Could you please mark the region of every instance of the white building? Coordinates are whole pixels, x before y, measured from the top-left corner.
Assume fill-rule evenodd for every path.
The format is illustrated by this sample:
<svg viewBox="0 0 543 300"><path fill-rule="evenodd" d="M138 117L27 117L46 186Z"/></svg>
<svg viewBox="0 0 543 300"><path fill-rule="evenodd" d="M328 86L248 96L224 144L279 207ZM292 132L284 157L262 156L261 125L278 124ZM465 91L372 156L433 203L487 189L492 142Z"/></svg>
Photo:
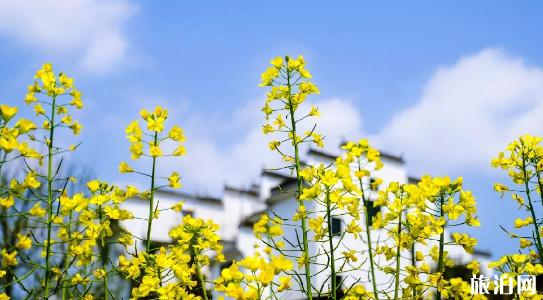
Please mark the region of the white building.
<svg viewBox="0 0 543 300"><path fill-rule="evenodd" d="M299 205L292 194L280 192L296 189L296 179L280 172L262 171L259 185L252 185L248 190L225 186L222 198L205 197L172 191L158 191L155 198L159 201L159 209L165 209L185 199L182 213L171 210L162 211L158 220L154 220L151 236L155 243L167 243L172 242L167 232L181 223L182 216L189 214L196 218L211 219L222 227L219 233L223 241L226 263L216 264L207 270L207 278L216 279L219 275L221 270L234 260L238 261L255 253L255 244L263 245L253 234L253 226L260 218L262 214L277 215L285 219L292 219ZM382 169L372 172L372 176L383 179L382 189L390 182L396 181L403 184L417 184L417 179L409 177L402 158L382 153L380 158L385 165ZM475 259L481 262L481 272L488 275L492 272L485 268L490 258L490 253L476 250L473 255L466 254L460 246L446 246L450 257L458 264L466 264ZM360 262L367 258L366 247L359 239L355 240L350 233L344 237L342 244L335 252L339 258L341 251L355 249ZM349 277L339 277L343 287L348 287L357 281L365 284L367 289L372 290L368 278L368 261L360 271L349 272ZM302 158L307 165L332 164L337 156L313 149ZM138 199L129 199L124 204L126 208L135 213L136 217L147 218L149 202ZM147 232L147 222L135 219L124 223L132 233L145 239ZM328 291L329 274L322 272L313 278L313 285L325 287L323 291ZM297 237L293 227L283 226L284 234L283 238L295 242ZM386 230L373 230L372 235L372 242L385 240ZM346 227L345 220L335 217L333 230L340 231ZM303 295L297 292L283 293L285 299L304 299ZM377 283L386 283L390 276L379 272L376 279ZM310 251L313 255L317 253L319 244L310 242ZM373 202L377 197L377 192L372 192L369 197ZM401 265L410 265L412 261L405 259ZM314 265L311 273L315 274L320 270ZM446 238L450 241L450 233L446 231ZM379 208L369 213L375 214ZM326 258L322 257L322 264Z"/></svg>

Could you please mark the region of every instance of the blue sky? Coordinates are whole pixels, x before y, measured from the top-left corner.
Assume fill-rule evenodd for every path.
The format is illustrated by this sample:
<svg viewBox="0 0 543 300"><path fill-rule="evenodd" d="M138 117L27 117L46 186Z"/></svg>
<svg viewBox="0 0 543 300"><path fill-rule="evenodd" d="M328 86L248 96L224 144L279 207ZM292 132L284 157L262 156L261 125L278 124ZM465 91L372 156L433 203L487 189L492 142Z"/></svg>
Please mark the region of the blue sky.
<svg viewBox="0 0 543 300"><path fill-rule="evenodd" d="M464 176L466 188L473 189L478 200L483 228L470 229L469 233L479 238L479 248L493 251L496 256L515 251L517 245L508 242L497 225L512 225L517 207L510 198L499 199L491 189L495 181L507 182L501 171L490 169L489 161L513 139L524 133L543 135L543 45L541 37L543 3L534 1L512 2L433 1L399 2L356 1L328 2L308 1L293 3L173 1L152 2L83 0L60 5L55 1L0 1L0 83L3 104L20 105L34 73L45 62L52 62L56 70L65 70L83 93L85 109L76 115L84 126L80 139L84 144L71 158L72 163L88 163L100 178L119 183L133 182L138 179L118 175L119 162L129 160L128 143L124 137L124 126L136 118L141 107L151 109L158 104L170 109L170 125L178 124L186 130L188 156L179 162L163 164L163 170L177 169L182 175L185 190L206 194L220 195L223 183L247 187L263 167L272 165L265 137L259 133L263 118L259 110L264 100L265 90L258 87L260 75L274 56L303 54L322 94L310 100L322 109L321 131L328 135L327 146L332 152L341 139L367 137L382 150L405 156L411 173L418 176L422 174Z"/></svg>

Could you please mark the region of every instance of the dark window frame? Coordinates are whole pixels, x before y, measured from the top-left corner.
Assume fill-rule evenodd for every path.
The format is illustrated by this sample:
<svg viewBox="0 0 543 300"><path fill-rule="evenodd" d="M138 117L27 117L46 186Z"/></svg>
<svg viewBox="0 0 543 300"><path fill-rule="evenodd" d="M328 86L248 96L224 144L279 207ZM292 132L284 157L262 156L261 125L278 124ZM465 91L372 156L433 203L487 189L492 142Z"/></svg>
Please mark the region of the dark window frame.
<svg viewBox="0 0 543 300"><path fill-rule="evenodd" d="M341 219L336 217L332 217L331 220L331 228L330 228L332 236L333 235L337 235L341 234L342 230L342 221Z"/></svg>
<svg viewBox="0 0 543 300"><path fill-rule="evenodd" d="M368 205L366 208L366 213L368 217L370 227L373 223L373 219L372 217L376 216L378 212L381 212L381 208L380 206L376 207L374 207L374 201L368 201Z"/></svg>

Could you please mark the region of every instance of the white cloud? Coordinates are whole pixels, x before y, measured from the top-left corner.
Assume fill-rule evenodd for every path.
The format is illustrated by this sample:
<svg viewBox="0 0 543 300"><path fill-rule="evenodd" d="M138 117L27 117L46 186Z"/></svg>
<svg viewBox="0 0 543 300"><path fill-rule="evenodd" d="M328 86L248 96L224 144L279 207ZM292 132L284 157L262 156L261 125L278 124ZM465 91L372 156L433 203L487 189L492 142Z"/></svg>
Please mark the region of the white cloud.
<svg viewBox="0 0 543 300"><path fill-rule="evenodd" d="M80 0L76 1L46 0L17 1L7 0L0 0L0 34L12 37L28 47L37 49L49 55L70 55L74 53L82 54L75 57L76 62L85 70L96 72L104 72L112 70L125 61L129 45L123 33L123 27L136 11L138 6L127 0L110 1L100 0Z"/></svg>
<svg viewBox="0 0 543 300"><path fill-rule="evenodd" d="M216 194L220 192L224 183L240 187L248 187L252 182L257 183L260 172L263 168L276 168L284 166L278 153L270 151L268 144L270 140L283 138L276 134L264 135L262 129L265 119L260 109L265 100L248 101L250 102L231 116L224 118L207 118L197 115L192 115L184 127L186 138L187 156L176 159L174 164L168 163L161 165L161 171L167 173L177 170L183 177L183 183L188 189ZM325 135L325 149L333 153L338 153L339 145L344 138L357 139L361 137L362 121L359 111L348 102L338 99L330 99L321 101L304 103L298 110L308 112L313 104L322 111L322 117L306 119L300 129L303 131L310 130L316 121L318 125L315 132ZM187 116L187 112L171 111L169 116L182 115ZM168 120L171 124L175 124L177 120ZM306 148L301 152L305 155Z"/></svg>
<svg viewBox="0 0 543 300"><path fill-rule="evenodd" d="M421 98L416 104L395 116L376 138L382 148L405 153L410 168L420 172L440 173L477 168L482 169L489 168L490 160L506 147L508 143L523 134L543 135L543 70L529 66L521 58L511 56L499 49L486 49L472 56L463 57L454 66L440 67L424 87Z"/></svg>

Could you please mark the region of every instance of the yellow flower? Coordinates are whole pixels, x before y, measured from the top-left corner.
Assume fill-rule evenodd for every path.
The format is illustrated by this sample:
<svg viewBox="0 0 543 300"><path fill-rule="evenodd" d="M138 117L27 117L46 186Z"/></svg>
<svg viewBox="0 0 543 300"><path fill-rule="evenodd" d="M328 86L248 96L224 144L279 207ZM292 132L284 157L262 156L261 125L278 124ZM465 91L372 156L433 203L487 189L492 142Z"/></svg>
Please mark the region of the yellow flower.
<svg viewBox="0 0 543 300"><path fill-rule="evenodd" d="M311 116L315 116L320 117L322 116L319 111L314 107L316 106L312 106L312 108L309 114Z"/></svg>
<svg viewBox="0 0 543 300"><path fill-rule="evenodd" d="M269 62L273 65L278 69L280 69L282 67L283 63L283 59L281 57L277 57L273 59Z"/></svg>
<svg viewBox="0 0 543 300"><path fill-rule="evenodd" d="M316 86L309 81L305 82L301 82L299 85L299 89L301 93L310 94L317 93L315 94L320 94L320 92Z"/></svg>
<svg viewBox="0 0 543 300"><path fill-rule="evenodd" d="M299 206L298 211L297 211L292 219L294 221L299 221L299 220L307 218L307 214L305 206Z"/></svg>
<svg viewBox="0 0 543 300"><path fill-rule="evenodd" d="M141 117L145 120L147 120L149 118L149 114L147 110L146 109L142 109L140 112Z"/></svg>
<svg viewBox="0 0 543 300"><path fill-rule="evenodd" d="M162 247L161 250L161 252L165 252L160 254L156 257L156 262L158 266L165 269L171 267L174 263L173 259L170 258L172 257L168 257L165 253L166 252L164 247Z"/></svg>
<svg viewBox="0 0 543 300"><path fill-rule="evenodd" d="M41 208L40 203L36 203L33 207L34 208L30 209L29 214L33 216L41 217L41 218L45 217L46 211L46 210Z"/></svg>
<svg viewBox="0 0 543 300"><path fill-rule="evenodd" d="M269 148L272 150L276 150L280 145L281 143L277 141L271 141L269 144Z"/></svg>
<svg viewBox="0 0 543 300"><path fill-rule="evenodd" d="M515 228L521 228L528 225L533 224L533 219L530 217L528 217L524 220L520 219L516 219L514 223L515 224Z"/></svg>
<svg viewBox="0 0 543 300"><path fill-rule="evenodd" d="M18 264L17 256L18 252L16 251L11 252L13 253L8 253L6 249L2 249L2 252L1 250L3 265L6 266L13 266Z"/></svg>
<svg viewBox="0 0 543 300"><path fill-rule="evenodd" d="M331 170L327 170L324 174L319 174L319 176L323 184L327 186L331 186L337 183L338 183L338 176L337 178L335 172Z"/></svg>
<svg viewBox="0 0 543 300"><path fill-rule="evenodd" d="M279 76L279 71L278 69L274 67L270 67L265 72L261 74L261 79L262 83L258 85L263 86L268 86L272 85L273 81L273 79Z"/></svg>
<svg viewBox="0 0 543 300"><path fill-rule="evenodd" d="M71 278L71 283L74 284L82 284L84 285L90 283L90 279L88 278L82 278L82 277L78 272L76 275Z"/></svg>
<svg viewBox="0 0 543 300"><path fill-rule="evenodd" d="M277 125L279 130L286 125L285 124L285 123L283 119L282 118L281 114L279 114L273 124L273 125Z"/></svg>
<svg viewBox="0 0 543 300"><path fill-rule="evenodd" d="M1 138L0 139L0 148L1 146L4 150L4 151L8 153L12 152L15 148L17 148L19 144L17 140L13 137L3 137Z"/></svg>
<svg viewBox="0 0 543 300"><path fill-rule="evenodd" d="M79 126L78 121L76 121L71 125L68 127L73 130L74 135L79 135L81 128L82 130L82 125L80 125Z"/></svg>
<svg viewBox="0 0 543 300"><path fill-rule="evenodd" d="M279 287L278 286L278 291L281 292L284 290L289 289L292 284L290 282L291 276L283 276L281 277L280 278L280 283L281 283Z"/></svg>
<svg viewBox="0 0 543 300"><path fill-rule="evenodd" d="M182 211L183 207L183 205L184 201L182 201L172 206L172 208L173 210L178 212Z"/></svg>
<svg viewBox="0 0 543 300"><path fill-rule="evenodd" d="M60 75L58 79L59 79L61 85L65 87L63 88L70 89L72 86L73 88L73 81L75 81L71 78L68 78L65 74L61 74L63 75Z"/></svg>
<svg viewBox="0 0 543 300"><path fill-rule="evenodd" d="M300 68L299 71L300 76L303 78L312 78L312 77L309 71L306 70L302 68Z"/></svg>
<svg viewBox="0 0 543 300"><path fill-rule="evenodd" d="M0 296L0 300L10 300L10 297L5 294L6 293L1 293Z"/></svg>
<svg viewBox="0 0 543 300"><path fill-rule="evenodd" d="M36 189L41 186L41 184L40 182L36 180L36 174L31 172L28 172L26 176L24 182L25 185L33 188Z"/></svg>
<svg viewBox="0 0 543 300"><path fill-rule="evenodd" d="M175 156L186 155L186 150L184 146L181 145L177 147L173 154Z"/></svg>
<svg viewBox="0 0 543 300"><path fill-rule="evenodd" d="M509 190L508 187L505 186L501 184L497 183L495 183L494 186L494 190L497 192L501 192L501 197L503 197L504 193L508 191Z"/></svg>
<svg viewBox="0 0 543 300"><path fill-rule="evenodd" d="M175 141L179 142L183 142L186 141L186 137L185 139L183 132L183 129L182 129L177 126L173 126L168 135L168 137Z"/></svg>
<svg viewBox="0 0 543 300"><path fill-rule="evenodd" d="M344 256L347 263L354 262L355 262L359 259L353 254L355 254L355 250L350 250L349 252L345 251L341 252Z"/></svg>
<svg viewBox="0 0 543 300"><path fill-rule="evenodd" d="M12 119L14 115L18 112L18 108L16 107L10 107L6 105L0 105L0 114L2 118L5 122L7 122Z"/></svg>
<svg viewBox="0 0 543 300"><path fill-rule="evenodd" d="M527 255L521 254L515 254L511 256L512 259L515 264L520 265L524 263L528 259Z"/></svg>
<svg viewBox="0 0 543 300"><path fill-rule="evenodd" d="M468 267L466 268L472 270L472 274L478 274L479 272L479 263L475 260L473 261L465 267Z"/></svg>
<svg viewBox="0 0 543 300"><path fill-rule="evenodd" d="M148 122L148 129L151 131L162 132L164 128L163 121L164 123L165 119L161 117L157 117L157 119L149 119Z"/></svg>
<svg viewBox="0 0 543 300"><path fill-rule="evenodd" d="M448 205L443 205L443 211L448 214L448 215L451 220L455 220L465 211L463 207L460 205L455 205L453 199L450 199Z"/></svg>
<svg viewBox="0 0 543 300"><path fill-rule="evenodd" d="M264 134L268 134L270 132L274 132L275 130L271 125L267 124L265 125L263 125L263 129L262 129Z"/></svg>
<svg viewBox="0 0 543 300"><path fill-rule="evenodd" d="M137 289L138 293L138 296L143 297L147 296L151 292L156 290L156 288L160 282L159 278L147 275L145 276L144 276L140 285Z"/></svg>
<svg viewBox="0 0 543 300"><path fill-rule="evenodd" d="M43 115L45 115L45 111L39 103L37 103L34 107L34 111L36 112L36 116Z"/></svg>
<svg viewBox="0 0 543 300"><path fill-rule="evenodd" d="M305 252L303 252L301 257L297 259L298 269L301 270L304 265L308 263L309 263L309 259L307 257Z"/></svg>
<svg viewBox="0 0 543 300"><path fill-rule="evenodd" d="M16 248L26 249L30 249L32 245L32 242L28 236L17 233L17 236L19 240L16 245Z"/></svg>
<svg viewBox="0 0 543 300"><path fill-rule="evenodd" d="M133 172L133 168L129 167L127 163L123 162L122 161L119 167L119 172L122 173Z"/></svg>
<svg viewBox="0 0 543 300"><path fill-rule="evenodd" d="M127 186L126 193L126 197L129 198L135 195L139 194L139 192L137 188L132 186Z"/></svg>
<svg viewBox="0 0 543 300"><path fill-rule="evenodd" d="M75 106L76 106L77 109L81 109L83 106L83 104L81 100L81 96L82 96L81 92L77 91L74 87L73 89L70 93L73 97L72 101L68 104Z"/></svg>
<svg viewBox="0 0 543 300"><path fill-rule="evenodd" d="M98 268L93 274L95 277L99 279L104 277L106 274L105 270L104 270L100 268Z"/></svg>
<svg viewBox="0 0 543 300"><path fill-rule="evenodd" d="M359 238L358 237L358 232L359 234L362 230L362 228L356 223L354 219L353 219L348 226L345 231L353 234L355 239Z"/></svg>
<svg viewBox="0 0 543 300"><path fill-rule="evenodd" d="M69 115L65 116L61 119L61 122L65 124L69 124L72 123L72 117Z"/></svg>
<svg viewBox="0 0 543 300"><path fill-rule="evenodd" d="M520 248L522 249L533 245L534 244L530 241L523 238L521 238L520 241Z"/></svg>
<svg viewBox="0 0 543 300"><path fill-rule="evenodd" d="M99 188L100 186L100 182L98 180L95 180L88 182L87 185L89 189L92 193L96 192Z"/></svg>
<svg viewBox="0 0 543 300"><path fill-rule="evenodd" d="M36 130L37 128L37 127L32 121L21 118L15 125L16 128L19 128L19 134L23 134L33 130Z"/></svg>
<svg viewBox="0 0 543 300"><path fill-rule="evenodd" d="M178 173L174 171L170 177L168 177L169 182L168 186L173 188L175 189L180 188L182 187L181 183L179 183L180 178Z"/></svg>
<svg viewBox="0 0 543 300"><path fill-rule="evenodd" d="M8 194L7 197L3 198L0 198L0 205L4 211L5 211L14 205L14 197L10 194Z"/></svg>
<svg viewBox="0 0 543 300"><path fill-rule="evenodd" d="M27 105L31 104L29 103L37 102L37 100L34 95L34 93L29 93L27 94L26 95L26 96L24 100Z"/></svg>
<svg viewBox="0 0 543 300"><path fill-rule="evenodd" d="M63 106L57 106L57 115L64 114L68 113L67 112L67 108Z"/></svg>
<svg viewBox="0 0 543 300"><path fill-rule="evenodd" d="M284 272L292 270L293 266L293 262L290 260L285 258L284 255L277 256L279 257L272 256L271 260L272 264L275 269L275 274L279 274L282 270Z"/></svg>
<svg viewBox="0 0 543 300"><path fill-rule="evenodd" d="M154 146L150 146L150 155L153 157L158 157L162 156L162 151L159 147L152 145Z"/></svg>
<svg viewBox="0 0 543 300"><path fill-rule="evenodd" d="M134 143L130 148L130 150L132 154L131 159L138 159L143 153L143 144L140 142L136 142L138 143Z"/></svg>

